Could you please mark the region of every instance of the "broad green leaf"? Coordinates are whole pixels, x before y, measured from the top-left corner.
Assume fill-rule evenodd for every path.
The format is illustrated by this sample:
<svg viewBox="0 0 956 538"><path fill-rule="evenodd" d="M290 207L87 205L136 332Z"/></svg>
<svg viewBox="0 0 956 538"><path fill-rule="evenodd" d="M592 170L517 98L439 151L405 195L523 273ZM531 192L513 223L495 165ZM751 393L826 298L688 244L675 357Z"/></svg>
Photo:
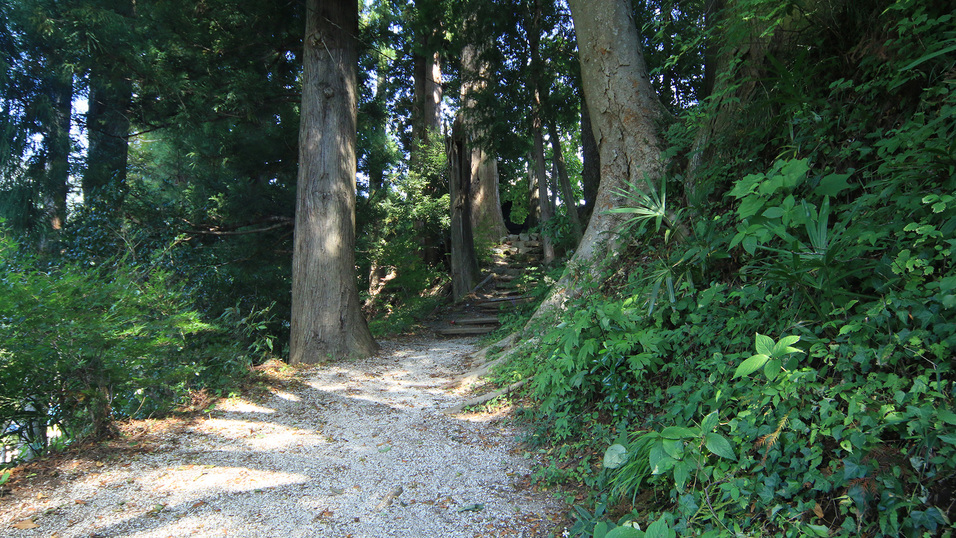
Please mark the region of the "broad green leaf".
<svg viewBox="0 0 956 538"><path fill-rule="evenodd" d="M827 537L831 534L828 527L823 525L806 525L804 528L808 530L808 534L813 535L811 536Z"/></svg>
<svg viewBox="0 0 956 538"><path fill-rule="evenodd" d="M674 471L675 484L678 490L683 490L690 476L693 469L692 463L688 461L679 461L675 464Z"/></svg>
<svg viewBox="0 0 956 538"><path fill-rule="evenodd" d="M785 210L782 207L776 206L775 207L771 207L764 211L762 215L763 216L769 219L776 219L781 217L785 214Z"/></svg>
<svg viewBox="0 0 956 538"><path fill-rule="evenodd" d="M608 530L608 524L603 521L596 523L592 535L595 538L606 538Z"/></svg>
<svg viewBox="0 0 956 538"><path fill-rule="evenodd" d="M843 191L850 188L850 186L847 181L851 174L830 174L821 178L820 184L814 189L814 193L821 196L834 196Z"/></svg>
<svg viewBox="0 0 956 538"><path fill-rule="evenodd" d="M726 459L735 460L737 459L734 453L732 446L728 440L717 433L712 432L705 435L705 446L709 451L718 456Z"/></svg>
<svg viewBox="0 0 956 538"><path fill-rule="evenodd" d="M606 450L603 461L603 467L611 469L616 469L622 466L627 460L627 448L620 444L613 444Z"/></svg>
<svg viewBox="0 0 956 538"><path fill-rule="evenodd" d="M937 409L937 416L942 420L947 423L952 425L956 425L956 416L953 412L946 409Z"/></svg>
<svg viewBox="0 0 956 538"><path fill-rule="evenodd" d="M787 353L803 353L803 351L791 346L800 340L800 336L792 335L791 336L787 336L781 339L773 346L773 350L770 355L773 357L778 358Z"/></svg>
<svg viewBox="0 0 956 538"><path fill-rule="evenodd" d="M719 421L719 411L714 411L709 414L705 416L701 424L701 428L702 432L708 432L712 431L718 425Z"/></svg>
<svg viewBox="0 0 956 538"><path fill-rule="evenodd" d="M808 159L802 159L788 160L783 166L781 173L784 179L784 186L791 189L799 185L805 179L806 175L810 168Z"/></svg>
<svg viewBox="0 0 956 538"><path fill-rule="evenodd" d="M738 214L741 219L745 219L759 213L766 201L764 199L757 196L752 196L744 199L737 211Z"/></svg>
<svg viewBox="0 0 956 538"><path fill-rule="evenodd" d="M735 183L734 188L731 190L730 195L736 198L740 198L751 193L756 189L760 182L764 180L765 176L761 174L750 174Z"/></svg>
<svg viewBox="0 0 956 538"><path fill-rule="evenodd" d="M664 451L667 455L676 460L680 459L683 455L684 442L680 440L663 438L661 443Z"/></svg>
<svg viewBox="0 0 956 538"><path fill-rule="evenodd" d="M644 532L636 528L628 526L621 526L613 529L605 535L605 538L641 538L645 536Z"/></svg>
<svg viewBox="0 0 956 538"><path fill-rule="evenodd" d="M736 370L733 378L750 376L750 374L764 366L765 363L769 360L769 356L765 354L758 354L752 356L739 365Z"/></svg>
<svg viewBox="0 0 956 538"><path fill-rule="evenodd" d="M677 535L672 529L668 528L667 524L663 516L649 526L645 534L645 538L672 538Z"/></svg>
<svg viewBox="0 0 956 538"><path fill-rule="evenodd" d="M649 454L649 462L652 474L658 475L670 470L676 461L665 453L662 442L656 442L651 448Z"/></svg>
<svg viewBox="0 0 956 538"><path fill-rule="evenodd" d="M774 380L781 371L781 360L774 358L766 362L764 369L764 373L768 380Z"/></svg>
<svg viewBox="0 0 956 538"><path fill-rule="evenodd" d="M746 252L752 255L755 253L758 243L758 239L752 235L748 235L742 239L742 246Z"/></svg>
<svg viewBox="0 0 956 538"><path fill-rule="evenodd" d="M956 434L947 434L943 435L939 435L938 438L943 441L950 444L955 445L956 445Z"/></svg>
<svg viewBox="0 0 956 538"><path fill-rule="evenodd" d="M771 356L773 355L774 345L775 345L773 339L768 336L756 333L755 340L755 348L758 354L761 354Z"/></svg>

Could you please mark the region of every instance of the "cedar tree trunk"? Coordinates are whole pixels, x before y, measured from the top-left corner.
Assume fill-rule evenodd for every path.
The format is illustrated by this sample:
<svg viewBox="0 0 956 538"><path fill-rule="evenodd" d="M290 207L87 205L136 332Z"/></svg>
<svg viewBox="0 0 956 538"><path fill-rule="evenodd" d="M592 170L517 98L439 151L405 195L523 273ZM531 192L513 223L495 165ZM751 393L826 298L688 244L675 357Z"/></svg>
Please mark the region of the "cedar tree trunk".
<svg viewBox="0 0 956 538"><path fill-rule="evenodd" d="M594 211L584 235L565 272L534 317L556 306L562 305L565 299L579 292L577 275L585 271L595 277L600 271L603 260L616 256L623 243L618 233L626 216L607 212L626 203L619 192L632 190L630 185L641 186L659 179L662 167L656 121L660 113L660 105L650 83L629 0L569 0L578 44L583 89L591 117L591 124L599 150L601 166L601 182L596 196Z"/></svg>
<svg viewBox="0 0 956 538"><path fill-rule="evenodd" d="M292 319L290 345L290 364L313 363L330 358L368 356L378 349L361 312L356 283L354 258L355 236L354 226L356 172L357 70L357 48L355 38L358 32L357 3L353 0L307 0L302 100L299 141L300 147L293 262Z"/></svg>

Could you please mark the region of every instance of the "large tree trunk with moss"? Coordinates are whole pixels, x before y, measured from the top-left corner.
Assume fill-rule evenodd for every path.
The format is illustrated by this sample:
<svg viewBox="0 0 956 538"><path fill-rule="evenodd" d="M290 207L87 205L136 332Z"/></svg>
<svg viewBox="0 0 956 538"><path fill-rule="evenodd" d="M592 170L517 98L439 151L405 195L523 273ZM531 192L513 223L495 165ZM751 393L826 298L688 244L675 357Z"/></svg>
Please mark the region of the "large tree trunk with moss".
<svg viewBox="0 0 956 538"><path fill-rule="evenodd" d="M483 245L491 244L507 234L499 194L497 159L482 147L476 144L475 140L481 138L481 133L476 132L475 122L471 118L475 105L473 94L484 86L485 69L478 65L478 54L474 45L467 45L463 48L461 66L462 75L461 94L462 110L459 117L462 121L462 136L465 146L464 151L470 153L468 160L471 180L468 201L472 229L476 242Z"/></svg>
<svg viewBox="0 0 956 538"><path fill-rule="evenodd" d="M300 135L300 147L293 262L293 285L290 360L292 364L317 362L331 358L366 356L375 352L378 347L371 335L361 312L355 275L354 253L355 241L354 221L356 176L357 52L355 37L358 32L357 4L350 0L321 1L309 0L307 5Z"/></svg>

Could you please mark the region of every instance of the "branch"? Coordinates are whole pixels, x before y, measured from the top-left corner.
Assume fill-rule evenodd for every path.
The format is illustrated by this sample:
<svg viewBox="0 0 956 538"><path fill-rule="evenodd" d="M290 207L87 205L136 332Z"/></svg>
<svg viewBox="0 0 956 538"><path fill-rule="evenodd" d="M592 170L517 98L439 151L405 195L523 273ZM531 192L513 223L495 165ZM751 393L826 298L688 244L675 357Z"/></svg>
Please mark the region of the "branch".
<svg viewBox="0 0 956 538"><path fill-rule="evenodd" d="M199 235L229 236L244 235L257 233L261 233L294 225L292 218L276 216L261 221L224 227L217 227L204 230L186 230L185 233ZM262 228L258 228L250 230L238 230L241 228L261 224L265 222L274 222L275 224Z"/></svg>

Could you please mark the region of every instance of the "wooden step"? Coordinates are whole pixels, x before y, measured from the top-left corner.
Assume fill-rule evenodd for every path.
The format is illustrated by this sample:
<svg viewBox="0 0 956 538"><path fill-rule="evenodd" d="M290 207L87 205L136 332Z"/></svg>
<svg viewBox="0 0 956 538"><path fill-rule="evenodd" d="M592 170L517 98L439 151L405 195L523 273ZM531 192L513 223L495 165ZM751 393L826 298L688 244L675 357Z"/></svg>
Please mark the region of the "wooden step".
<svg viewBox="0 0 956 538"><path fill-rule="evenodd" d="M499 319L495 316L480 316L482 317L477 317L456 319L451 322L456 325L477 325L496 324L500 324Z"/></svg>
<svg viewBox="0 0 956 538"><path fill-rule="evenodd" d="M436 329L437 333L445 336L462 335L477 335L486 334L496 330L497 326L485 325L478 325L476 326L458 326Z"/></svg>
<svg viewBox="0 0 956 538"><path fill-rule="evenodd" d="M529 301L533 299L532 297L519 295L513 295L515 296L498 297L482 299L475 302L476 305L481 306L487 304L501 303L524 302Z"/></svg>

